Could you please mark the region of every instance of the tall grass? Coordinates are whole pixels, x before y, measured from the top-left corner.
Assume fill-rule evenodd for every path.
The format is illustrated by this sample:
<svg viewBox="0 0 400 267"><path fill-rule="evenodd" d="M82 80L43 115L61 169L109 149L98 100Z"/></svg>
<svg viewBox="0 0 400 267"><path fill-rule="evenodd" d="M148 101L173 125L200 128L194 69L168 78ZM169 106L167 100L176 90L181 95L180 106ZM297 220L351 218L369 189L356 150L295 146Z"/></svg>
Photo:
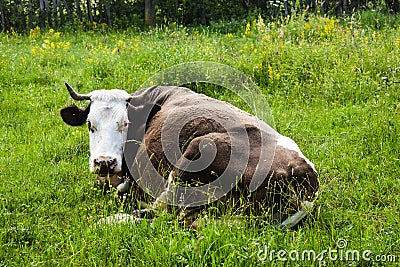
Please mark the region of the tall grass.
<svg viewBox="0 0 400 267"><path fill-rule="evenodd" d="M347 245L343 250L371 251L371 258L380 255L395 255L398 261L400 256L399 229L400 159L398 134L400 129L399 94L400 30L398 22L375 28L366 23L365 17L342 20L320 17L298 17L279 23L266 23L260 19L250 22L238 31L222 33L210 28L188 28L172 25L143 32L130 31L118 32L100 27L89 32L59 32L35 29L27 36L14 33L0 34L0 253L0 266L44 265L48 266L121 265L202 266L206 265L247 266L266 264L281 266L318 266L319 261L281 261L276 253L262 261L263 252L314 250L318 253L330 249L338 249L337 239L346 239ZM58 114L60 107L73 103L62 84L67 81L82 93L101 88L122 88L132 93L152 75L175 64L197 60L221 62L245 72L260 86L274 114L277 130L295 140L308 158L315 163L320 175L321 189L317 210L302 227L294 231L282 231L267 223L231 220L229 214L220 221L211 220L196 232L181 227L173 215L163 214L152 223L146 222L136 225L123 225L95 228L94 224L101 218L129 209L111 194L104 194L94 187L94 177L88 171L88 140L86 128L71 128L63 124ZM360 259L355 262L325 258L326 266L360 265L368 266L380 263ZM206 86L196 89L218 98L237 103L231 95Z"/></svg>

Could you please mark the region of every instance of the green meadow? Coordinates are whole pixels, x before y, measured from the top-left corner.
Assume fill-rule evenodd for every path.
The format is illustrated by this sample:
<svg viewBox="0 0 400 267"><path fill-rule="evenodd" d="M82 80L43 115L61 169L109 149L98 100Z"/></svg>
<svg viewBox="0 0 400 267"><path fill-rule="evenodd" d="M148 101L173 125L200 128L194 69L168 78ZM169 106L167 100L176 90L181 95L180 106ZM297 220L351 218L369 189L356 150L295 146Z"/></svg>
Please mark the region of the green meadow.
<svg viewBox="0 0 400 267"><path fill-rule="evenodd" d="M400 18L369 12L342 19L314 16L306 17L300 16L278 22L269 22L258 19L237 24L222 23L207 27L188 28L173 24L146 30L131 29L119 32L95 23L90 30L72 29L61 32L51 29L34 29L26 34L11 32L0 34L0 266L308 266L396 266L400 260L400 166ZM130 204L122 201L111 192L105 194L94 186L95 175L89 173L88 161L89 153L87 127L72 128L62 122L58 110L73 103L63 83L67 81L81 94L102 88L107 89L120 88L133 93L153 75L177 64L195 61L208 61L222 63L235 68L252 78L264 95L274 116L276 130L294 139L307 157L316 165L321 183L320 196L314 213L297 230L281 230L269 223L250 219L234 220L229 213L218 220L205 215L207 223L196 231L181 226L174 215L162 213L152 222L95 227L96 221L113 214L132 211ZM192 86L213 97L240 105L236 97L213 86Z"/></svg>

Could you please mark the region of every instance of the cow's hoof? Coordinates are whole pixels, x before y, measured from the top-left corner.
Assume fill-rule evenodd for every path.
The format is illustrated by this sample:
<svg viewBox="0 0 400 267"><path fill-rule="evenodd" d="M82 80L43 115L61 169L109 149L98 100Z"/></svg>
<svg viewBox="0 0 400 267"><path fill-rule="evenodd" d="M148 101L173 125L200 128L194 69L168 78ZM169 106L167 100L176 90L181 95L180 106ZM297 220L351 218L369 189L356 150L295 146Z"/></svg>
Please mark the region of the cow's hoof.
<svg viewBox="0 0 400 267"><path fill-rule="evenodd" d="M116 188L120 194L121 193L124 194L124 193L128 193L130 189L131 185L129 181L125 179L122 183L118 184Z"/></svg>
<svg viewBox="0 0 400 267"><path fill-rule="evenodd" d="M298 211L288 216L284 221L279 224L279 228L284 229L289 229L294 227L298 225L305 217L311 213L314 207L314 201L304 201L299 208Z"/></svg>

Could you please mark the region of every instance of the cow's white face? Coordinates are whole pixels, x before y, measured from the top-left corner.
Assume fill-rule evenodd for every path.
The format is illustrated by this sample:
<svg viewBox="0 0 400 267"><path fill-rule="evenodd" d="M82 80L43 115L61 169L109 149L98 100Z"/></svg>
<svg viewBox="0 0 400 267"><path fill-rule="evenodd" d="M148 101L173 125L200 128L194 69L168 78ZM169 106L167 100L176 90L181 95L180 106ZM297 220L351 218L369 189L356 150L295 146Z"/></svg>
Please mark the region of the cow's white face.
<svg viewBox="0 0 400 267"><path fill-rule="evenodd" d="M131 96L123 90L99 90L90 93L91 100L90 109L87 118L87 122L89 130L90 154L89 165L90 163L90 171L102 175L110 173L118 173L122 171L122 167L123 149L126 138L129 123L127 109L127 101Z"/></svg>
<svg viewBox="0 0 400 267"><path fill-rule="evenodd" d="M128 93L122 90L113 89L115 90L97 90L85 95L80 95L72 91L71 96L77 100L91 100L90 105L85 109L81 109L75 106L70 106L61 110L61 116L66 123L72 126L78 126L87 123L89 131L90 153L89 165L91 173L97 173L101 176L105 176L109 174L117 174L122 171L123 153L124 143L125 143L129 124L127 107L131 97Z"/></svg>

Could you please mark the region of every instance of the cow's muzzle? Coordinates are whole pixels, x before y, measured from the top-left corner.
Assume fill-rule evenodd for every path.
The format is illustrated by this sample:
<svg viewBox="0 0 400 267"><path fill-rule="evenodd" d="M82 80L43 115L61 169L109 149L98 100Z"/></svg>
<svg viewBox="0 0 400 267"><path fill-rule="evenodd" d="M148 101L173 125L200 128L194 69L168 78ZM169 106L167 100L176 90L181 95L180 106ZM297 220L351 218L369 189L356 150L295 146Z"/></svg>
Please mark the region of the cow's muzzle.
<svg viewBox="0 0 400 267"><path fill-rule="evenodd" d="M102 157L100 158L94 159L94 162L95 172L101 176L107 175L110 174L114 174L116 170L117 164L117 159L115 158L106 157Z"/></svg>

